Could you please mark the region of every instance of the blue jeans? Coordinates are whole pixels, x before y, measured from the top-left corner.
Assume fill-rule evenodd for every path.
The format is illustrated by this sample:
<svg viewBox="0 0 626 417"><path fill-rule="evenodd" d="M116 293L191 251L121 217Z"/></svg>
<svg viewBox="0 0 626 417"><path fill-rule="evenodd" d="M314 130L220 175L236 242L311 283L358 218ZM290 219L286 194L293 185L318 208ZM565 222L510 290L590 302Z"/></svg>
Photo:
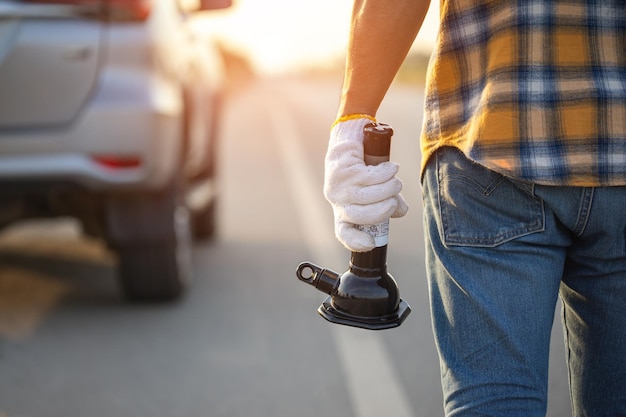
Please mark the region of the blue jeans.
<svg viewBox="0 0 626 417"><path fill-rule="evenodd" d="M561 297L573 416L626 416L626 187L585 188L544 186L513 181L470 161L455 148L442 148L429 161L423 179L425 213L426 256L434 333L440 359L446 416L546 416L549 344L557 297Z"/></svg>

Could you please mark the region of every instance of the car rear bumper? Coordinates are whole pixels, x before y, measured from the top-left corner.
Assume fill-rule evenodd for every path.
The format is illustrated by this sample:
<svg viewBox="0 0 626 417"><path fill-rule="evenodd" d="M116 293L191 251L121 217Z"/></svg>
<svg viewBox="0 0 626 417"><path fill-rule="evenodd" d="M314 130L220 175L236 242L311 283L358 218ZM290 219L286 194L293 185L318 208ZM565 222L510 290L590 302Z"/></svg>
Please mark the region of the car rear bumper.
<svg viewBox="0 0 626 417"><path fill-rule="evenodd" d="M0 182L4 184L14 182L52 182L73 183L83 188L99 192L130 190L153 190L165 187L178 172L182 143L182 117L183 107L180 93L166 83L142 73L117 69L101 73L99 86L86 106L70 124L50 129L24 129L16 131L0 131ZM128 166L112 167L101 162L103 158L132 160L137 162Z"/></svg>

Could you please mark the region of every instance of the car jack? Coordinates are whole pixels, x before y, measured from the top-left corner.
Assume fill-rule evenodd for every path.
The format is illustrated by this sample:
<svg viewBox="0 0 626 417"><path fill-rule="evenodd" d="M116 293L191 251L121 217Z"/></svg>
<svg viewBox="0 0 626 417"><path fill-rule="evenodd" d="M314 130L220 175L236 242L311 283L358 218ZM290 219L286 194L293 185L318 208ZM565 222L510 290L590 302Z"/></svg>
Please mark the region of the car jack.
<svg viewBox="0 0 626 417"><path fill-rule="evenodd" d="M367 230L381 244L368 252L352 252L348 270L341 274L318 266L309 262L303 262L297 267L296 274L300 280L315 287L329 296L318 309L318 313L329 322L372 330L388 329L400 326L411 311L410 306L400 298L397 283L387 271L386 255L387 251L388 221L377 225L362 226L363 230ZM386 124L371 123L364 127L364 135L365 163L370 165L389 160L390 143L393 130Z"/></svg>

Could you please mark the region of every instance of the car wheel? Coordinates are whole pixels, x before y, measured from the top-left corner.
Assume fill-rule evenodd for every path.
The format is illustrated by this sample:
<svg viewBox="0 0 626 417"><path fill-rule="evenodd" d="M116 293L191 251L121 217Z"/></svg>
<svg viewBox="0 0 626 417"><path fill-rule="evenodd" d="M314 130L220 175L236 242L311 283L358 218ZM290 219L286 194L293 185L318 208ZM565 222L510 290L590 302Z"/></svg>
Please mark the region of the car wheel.
<svg viewBox="0 0 626 417"><path fill-rule="evenodd" d="M191 230L191 221L189 211L174 191L168 197L175 200L175 205L170 201L156 201L155 204L170 204L172 207L166 219L150 219L155 222L164 221L171 222L173 233L171 239L161 239L153 241L129 241L117 246L121 284L125 296L131 301L170 301L180 298L191 281L192 272L191 253L192 249ZM146 213L147 217L152 214Z"/></svg>

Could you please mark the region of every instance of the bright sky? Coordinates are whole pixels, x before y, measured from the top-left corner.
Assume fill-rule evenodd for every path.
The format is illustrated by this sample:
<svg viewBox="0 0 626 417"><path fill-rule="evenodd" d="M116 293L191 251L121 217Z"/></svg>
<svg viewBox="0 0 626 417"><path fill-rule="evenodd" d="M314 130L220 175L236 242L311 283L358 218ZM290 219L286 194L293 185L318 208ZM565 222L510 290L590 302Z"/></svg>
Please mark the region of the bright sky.
<svg viewBox="0 0 626 417"><path fill-rule="evenodd" d="M308 2L302 2L295 0L234 0L234 6L226 11L212 12L207 20L202 23L202 27L220 37L229 46L237 49L248 55L255 67L264 72L274 73L306 64L342 57L347 41L352 0L319 0ZM435 38L437 30L438 1L433 0L425 24L413 48L429 50Z"/></svg>

